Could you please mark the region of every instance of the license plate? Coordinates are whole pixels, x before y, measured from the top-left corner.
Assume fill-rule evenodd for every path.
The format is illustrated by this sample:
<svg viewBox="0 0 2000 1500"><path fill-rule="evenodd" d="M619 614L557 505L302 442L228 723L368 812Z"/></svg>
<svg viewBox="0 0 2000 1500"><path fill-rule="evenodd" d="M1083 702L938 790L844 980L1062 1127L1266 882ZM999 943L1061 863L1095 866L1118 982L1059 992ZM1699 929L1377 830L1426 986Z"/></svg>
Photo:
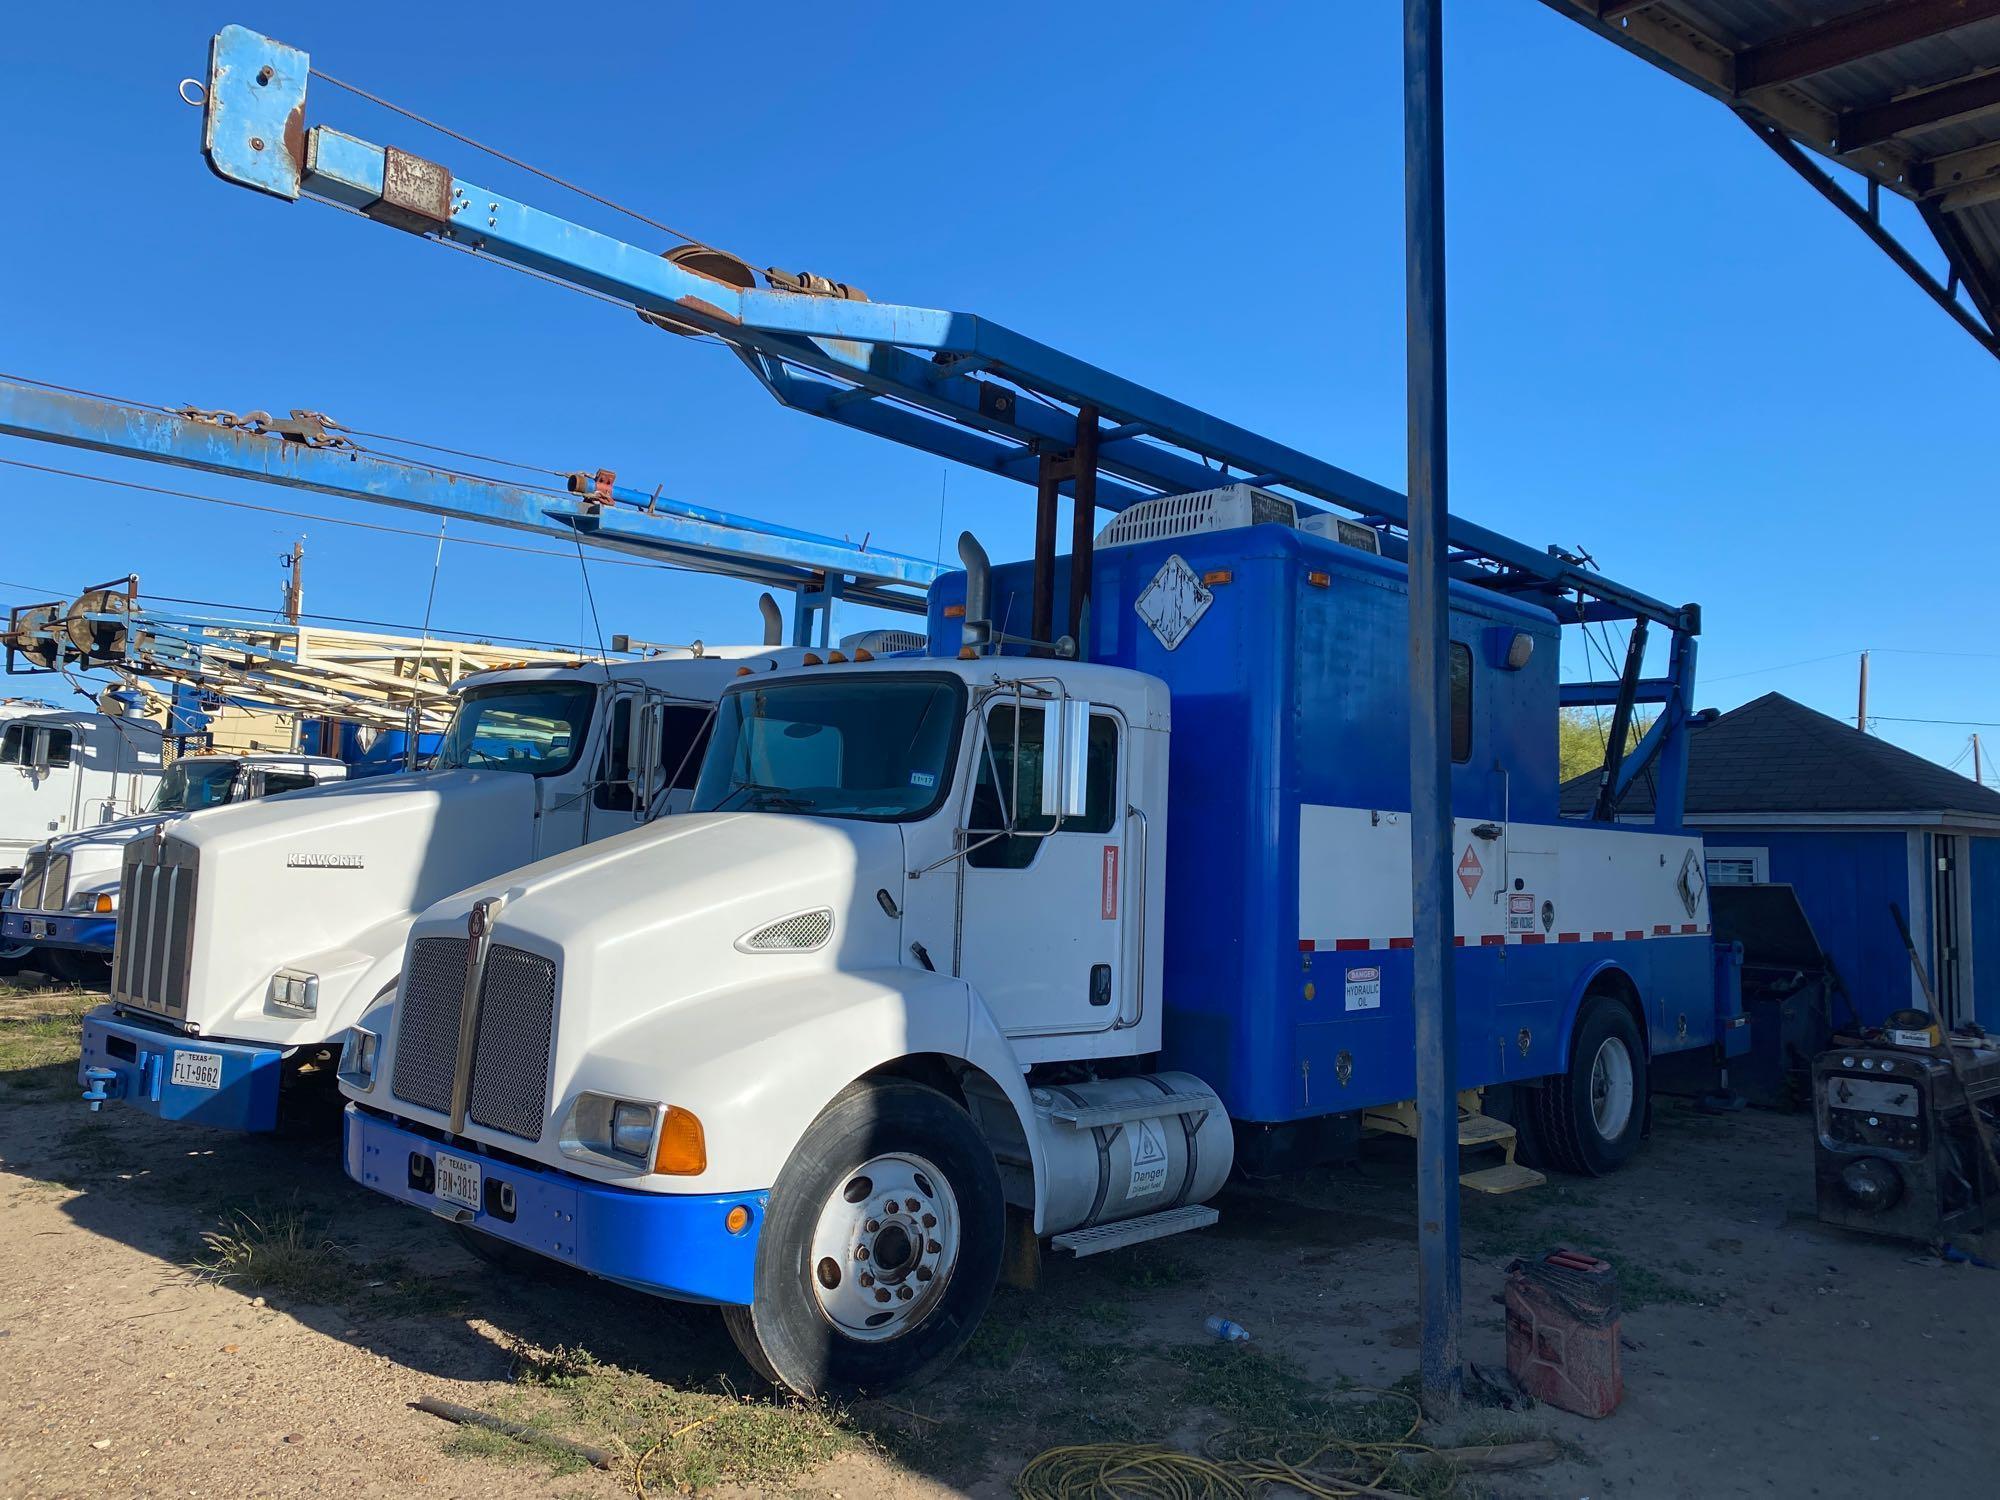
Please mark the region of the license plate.
<svg viewBox="0 0 2000 1500"><path fill-rule="evenodd" d="M53 932L53 922L47 919L26 918L27 936L32 939L45 939L51 936Z"/></svg>
<svg viewBox="0 0 2000 1500"><path fill-rule="evenodd" d="M477 1211L482 1205L482 1172L479 1162L439 1151L435 1157L436 1195L443 1199Z"/></svg>
<svg viewBox="0 0 2000 1500"><path fill-rule="evenodd" d="M174 1085L217 1091L220 1087L223 1059L221 1054L193 1051L177 1050L173 1057L171 1081Z"/></svg>

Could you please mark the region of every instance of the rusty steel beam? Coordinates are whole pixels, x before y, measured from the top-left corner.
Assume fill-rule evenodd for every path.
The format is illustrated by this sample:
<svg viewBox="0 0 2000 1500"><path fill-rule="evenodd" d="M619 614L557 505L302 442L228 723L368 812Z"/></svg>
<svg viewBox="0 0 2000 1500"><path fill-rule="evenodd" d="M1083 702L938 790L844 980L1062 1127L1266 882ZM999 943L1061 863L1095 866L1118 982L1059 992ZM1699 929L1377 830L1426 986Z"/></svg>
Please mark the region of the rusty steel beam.
<svg viewBox="0 0 2000 1500"><path fill-rule="evenodd" d="M2000 15L2000 0L1886 0L1882 3L1775 38L1735 54L1736 87L1739 94L1795 81Z"/></svg>
<svg viewBox="0 0 2000 1500"><path fill-rule="evenodd" d="M1901 133L2000 108L2000 69L1944 84L1876 105L1847 111L1838 118L1835 152L1842 154L1884 141Z"/></svg>

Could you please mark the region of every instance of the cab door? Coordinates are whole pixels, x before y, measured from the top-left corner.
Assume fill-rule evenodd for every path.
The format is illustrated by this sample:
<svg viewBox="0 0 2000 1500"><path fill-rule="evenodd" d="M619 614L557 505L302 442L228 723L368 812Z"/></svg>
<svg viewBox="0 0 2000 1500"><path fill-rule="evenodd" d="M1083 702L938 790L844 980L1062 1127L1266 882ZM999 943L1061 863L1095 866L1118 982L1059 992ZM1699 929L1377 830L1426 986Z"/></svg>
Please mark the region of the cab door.
<svg viewBox="0 0 2000 1500"><path fill-rule="evenodd" d="M1060 777L1067 758L1060 746L1061 711L1056 703L1018 702L1009 696L986 711L962 824L962 919L958 973L976 987L1010 1038L1109 1031L1137 999L1127 995L1126 728L1120 716L1106 708L1088 708L1088 734L1071 736L1072 752L1081 757L1081 812L1062 816L1043 808L1060 804L1045 793L1045 779Z"/></svg>

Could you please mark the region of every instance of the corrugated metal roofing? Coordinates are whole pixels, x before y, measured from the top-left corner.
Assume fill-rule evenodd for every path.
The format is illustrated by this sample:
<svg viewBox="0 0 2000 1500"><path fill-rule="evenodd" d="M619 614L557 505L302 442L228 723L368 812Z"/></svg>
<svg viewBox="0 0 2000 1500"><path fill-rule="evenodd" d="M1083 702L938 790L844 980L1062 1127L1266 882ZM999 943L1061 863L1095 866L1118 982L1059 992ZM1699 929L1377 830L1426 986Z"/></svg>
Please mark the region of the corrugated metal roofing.
<svg viewBox="0 0 2000 1500"><path fill-rule="evenodd" d="M1994 354L2000 351L2000 143L2000 0L1544 0L1545 4L1725 103L1748 122L1865 176L1916 204L1964 292L1957 316ZM1815 171L1794 151L1788 159L1809 179ZM1925 287L1943 301L1947 288Z"/></svg>
<svg viewBox="0 0 2000 1500"><path fill-rule="evenodd" d="M1686 821L1698 825L1706 814L1895 814L2000 816L2000 793L1777 693L1770 693L1690 731ZM1588 816L1594 799L1598 776L1593 772L1563 784L1560 809L1565 816ZM1620 807L1621 814L1651 813L1650 787L1643 778Z"/></svg>

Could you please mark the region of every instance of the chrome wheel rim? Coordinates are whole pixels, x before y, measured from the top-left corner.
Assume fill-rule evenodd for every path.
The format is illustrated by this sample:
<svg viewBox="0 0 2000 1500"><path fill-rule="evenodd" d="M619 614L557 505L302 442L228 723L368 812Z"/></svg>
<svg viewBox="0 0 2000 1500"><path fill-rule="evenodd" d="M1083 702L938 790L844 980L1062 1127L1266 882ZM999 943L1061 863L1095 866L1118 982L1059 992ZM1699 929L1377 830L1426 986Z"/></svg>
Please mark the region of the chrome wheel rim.
<svg viewBox="0 0 2000 1500"><path fill-rule="evenodd" d="M1635 1071L1630 1051L1621 1038L1609 1037L1601 1043L1593 1059L1589 1076L1590 1102L1593 1121L1599 1135L1607 1141L1616 1140L1625 1130L1631 1118L1635 1095Z"/></svg>
<svg viewBox="0 0 2000 1500"><path fill-rule="evenodd" d="M846 1336L865 1343L900 1337L921 1323L941 1299L959 1258L962 1234L961 1215L950 1183L932 1162L913 1153L889 1153L873 1157L843 1177L822 1206L813 1234L806 1276L821 1314Z"/></svg>

